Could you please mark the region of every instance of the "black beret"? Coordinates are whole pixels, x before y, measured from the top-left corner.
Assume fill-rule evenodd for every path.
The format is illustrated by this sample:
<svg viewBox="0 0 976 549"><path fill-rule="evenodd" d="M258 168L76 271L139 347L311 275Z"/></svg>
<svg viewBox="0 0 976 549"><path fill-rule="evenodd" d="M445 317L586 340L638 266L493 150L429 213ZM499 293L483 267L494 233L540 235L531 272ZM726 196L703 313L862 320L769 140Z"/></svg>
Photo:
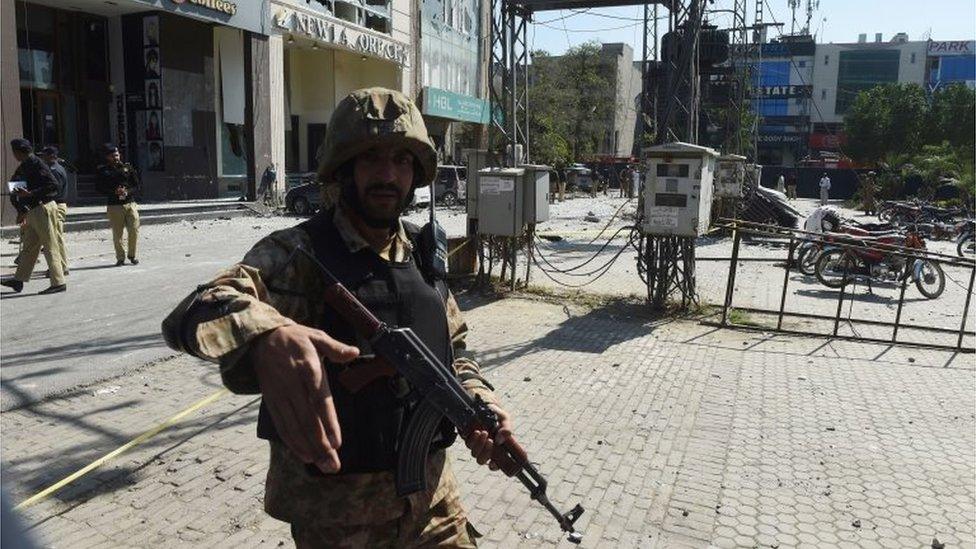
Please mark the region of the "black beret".
<svg viewBox="0 0 976 549"><path fill-rule="evenodd" d="M29 153L33 151L32 144L27 140L23 138L15 138L10 143L11 148L15 151Z"/></svg>

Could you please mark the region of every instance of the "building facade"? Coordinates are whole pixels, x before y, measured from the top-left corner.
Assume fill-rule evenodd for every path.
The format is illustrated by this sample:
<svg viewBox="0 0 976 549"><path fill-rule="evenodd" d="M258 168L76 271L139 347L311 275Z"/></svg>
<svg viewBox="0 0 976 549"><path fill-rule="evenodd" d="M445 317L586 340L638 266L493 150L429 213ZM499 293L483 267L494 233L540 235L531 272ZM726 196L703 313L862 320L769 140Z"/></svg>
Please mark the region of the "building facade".
<svg viewBox="0 0 976 549"><path fill-rule="evenodd" d="M414 55L410 29L411 5L409 0L374 0L364 3L339 0L316 2L274 0L269 3L269 40L271 44L269 65L271 136L272 145L282 143L283 147L274 147L272 160L278 169L280 185L283 173L307 173L315 171L329 120L338 102L351 92L362 87L383 86L413 94L411 66Z"/></svg>
<svg viewBox="0 0 976 549"><path fill-rule="evenodd" d="M102 160L98 151L105 142L116 143L126 159L142 171L142 197L147 200L210 198L243 195L253 156L248 137L254 131L244 114L249 85L245 64L254 43L266 40L260 10L244 9L243 3L228 1L178 3L162 0L77 1L70 4L49 0L3 2L3 141L24 135L37 146L57 145L70 166L68 200L74 203L98 203L103 199L94 192L93 173ZM8 150L4 152L3 171L9 176L16 166ZM3 225L12 222L5 202Z"/></svg>
<svg viewBox="0 0 976 549"><path fill-rule="evenodd" d="M420 107L442 163L459 164L464 162L461 151L466 148L484 148L490 109L487 91L488 8L490 3L483 0L418 0L420 21L418 84Z"/></svg>
<svg viewBox="0 0 976 549"><path fill-rule="evenodd" d="M71 166L68 200L72 203L100 203L102 198L95 193L93 176L103 142L117 143L126 159L142 172L144 201L253 196L264 171L274 165L276 191L284 191L287 174L314 172L327 124L336 105L347 93L362 87L383 86L403 91L416 100L422 88L416 72L419 32L414 30L421 8L421 0L206 0L153 0L78 1L34 0L2 2L0 45L3 63L3 141L25 136L38 146L57 145ZM478 13L461 12L460 26L475 44L462 60L474 69L463 74L451 70L431 81L456 93L478 97L480 53ZM2 170L9 176L17 166L5 145ZM13 224L10 207L4 210L2 225ZM458 45L445 45L452 52Z"/></svg>
<svg viewBox="0 0 976 549"><path fill-rule="evenodd" d="M960 83L972 88L976 88L976 41L971 40L955 41L930 41L927 46L927 60L926 64L927 90L930 94L949 84Z"/></svg>
<svg viewBox="0 0 976 549"><path fill-rule="evenodd" d="M748 63L752 66L753 109L760 116L756 142L757 162L764 165L792 166L808 153L808 144L811 128L811 121L815 43L812 37L803 35L787 37L749 49Z"/></svg>

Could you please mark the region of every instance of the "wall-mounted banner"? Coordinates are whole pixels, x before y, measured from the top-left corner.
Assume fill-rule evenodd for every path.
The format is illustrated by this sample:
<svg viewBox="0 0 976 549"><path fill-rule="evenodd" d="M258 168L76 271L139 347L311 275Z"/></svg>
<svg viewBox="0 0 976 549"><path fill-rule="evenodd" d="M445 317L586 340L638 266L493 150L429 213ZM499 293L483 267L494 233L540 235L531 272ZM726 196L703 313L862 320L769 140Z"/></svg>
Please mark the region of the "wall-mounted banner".
<svg viewBox="0 0 976 549"><path fill-rule="evenodd" d="M759 86L755 88L755 96L761 98L769 99L792 98L808 98L812 96L812 85L775 85L771 86Z"/></svg>
<svg viewBox="0 0 976 549"><path fill-rule="evenodd" d="M364 29L358 29L341 20L328 18L321 16L302 13L290 8L274 7L273 24L278 29L303 35L316 40L358 53L391 61L405 67L409 67L409 50L407 45L368 31Z"/></svg>
<svg viewBox="0 0 976 549"><path fill-rule="evenodd" d="M935 41L929 40L927 52L929 56L960 55L972 55L976 54L976 41Z"/></svg>
<svg viewBox="0 0 976 549"><path fill-rule="evenodd" d="M431 87L424 87L423 94L422 112L427 115L456 120L481 124L488 124L490 108L488 101Z"/></svg>

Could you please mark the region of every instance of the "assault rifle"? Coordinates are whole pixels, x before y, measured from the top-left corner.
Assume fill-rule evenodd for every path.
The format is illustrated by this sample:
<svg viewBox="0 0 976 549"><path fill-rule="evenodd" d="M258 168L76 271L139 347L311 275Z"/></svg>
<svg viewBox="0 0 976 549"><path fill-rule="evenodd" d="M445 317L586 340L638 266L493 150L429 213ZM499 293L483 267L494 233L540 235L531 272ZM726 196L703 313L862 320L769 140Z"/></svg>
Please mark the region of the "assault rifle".
<svg viewBox="0 0 976 549"><path fill-rule="evenodd" d="M395 368L424 399L414 412L406 429L395 475L398 495L406 495L426 488L426 460L431 443L443 418L447 418L464 438L477 429L486 430L493 440L499 429L498 415L479 397L472 398L465 390L450 367L443 364L410 328L390 328L370 312L314 255L303 248L298 248L321 270L326 286L323 299L360 335L367 338L377 356ZM510 438L502 445L495 445L492 459L507 476L518 478L529 491L531 497L545 507L568 535L569 542L580 543L582 534L574 530L574 523L585 510L578 504L567 513L560 513L546 495L547 481L529 461L527 454L520 444Z"/></svg>

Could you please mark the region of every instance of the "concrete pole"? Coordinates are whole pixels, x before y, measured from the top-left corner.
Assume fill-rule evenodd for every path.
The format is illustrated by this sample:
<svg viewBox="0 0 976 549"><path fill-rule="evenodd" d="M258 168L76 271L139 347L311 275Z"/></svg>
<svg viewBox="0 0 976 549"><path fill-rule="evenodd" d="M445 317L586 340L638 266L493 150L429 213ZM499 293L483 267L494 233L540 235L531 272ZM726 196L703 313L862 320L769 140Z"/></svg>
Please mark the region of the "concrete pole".
<svg viewBox="0 0 976 549"><path fill-rule="evenodd" d="M23 137L20 85L16 36L16 10L14 1L1 1L0 6L0 65L0 113L0 132L2 132L2 152L0 152L0 174L5 182L13 173L19 164L13 156L8 143L13 139ZM7 226L16 224L16 213L10 203L5 183L0 191L0 225Z"/></svg>
<svg viewBox="0 0 976 549"><path fill-rule="evenodd" d="M285 127L284 94L286 93L284 77L284 46L282 34L268 36L268 57L270 116L270 150L271 160L277 168L277 177L274 185L274 189L277 203L282 205L285 191Z"/></svg>

